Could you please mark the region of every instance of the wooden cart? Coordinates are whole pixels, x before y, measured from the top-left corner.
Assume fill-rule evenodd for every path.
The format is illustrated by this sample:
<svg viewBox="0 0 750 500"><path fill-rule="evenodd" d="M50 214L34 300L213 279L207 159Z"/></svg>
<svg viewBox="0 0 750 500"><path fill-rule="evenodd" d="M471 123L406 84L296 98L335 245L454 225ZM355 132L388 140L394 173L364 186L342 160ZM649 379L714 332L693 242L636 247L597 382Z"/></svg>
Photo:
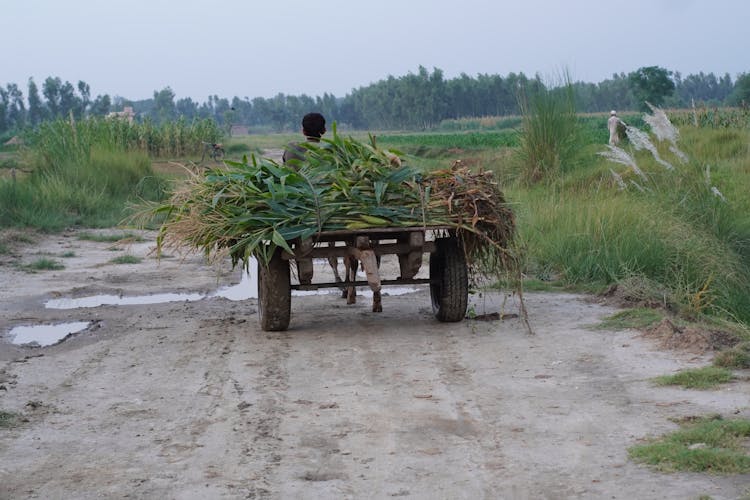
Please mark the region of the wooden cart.
<svg viewBox="0 0 750 500"><path fill-rule="evenodd" d="M373 311L380 311L380 294L382 286L395 285L429 284L433 311L437 320L445 322L457 322L465 318L468 301L468 273L465 255L460 241L451 227L429 226L425 227L391 228L378 228L321 232L313 239L295 241L291 245L294 255L277 248L267 267L260 262L258 271L259 313L261 328L267 331L282 331L288 328L291 317L291 290L316 290L322 288L334 287L346 290L349 304L354 301L355 286L369 286L373 292ZM312 258L341 258L354 264L345 271L345 279L335 282L313 283ZM390 254L398 255L400 275L397 279L384 280L379 277L379 266L380 256ZM429 253L429 279L415 279L422 264L423 253ZM366 281L356 281L356 263L351 259L361 262L367 277ZM296 261L299 284L291 284L290 261Z"/></svg>

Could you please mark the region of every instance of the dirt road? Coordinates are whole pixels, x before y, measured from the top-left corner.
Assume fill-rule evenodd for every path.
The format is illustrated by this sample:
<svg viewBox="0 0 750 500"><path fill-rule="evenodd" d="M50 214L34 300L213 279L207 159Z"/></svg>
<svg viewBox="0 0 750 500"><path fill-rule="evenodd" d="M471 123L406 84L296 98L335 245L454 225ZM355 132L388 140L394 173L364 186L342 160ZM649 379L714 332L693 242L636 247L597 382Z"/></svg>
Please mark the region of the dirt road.
<svg viewBox="0 0 750 500"><path fill-rule="evenodd" d="M750 417L750 382L737 382L709 392L655 387L649 378L706 363L706 358L662 350L636 332L596 331L587 327L615 310L577 296L565 294L527 294L526 302L535 335L529 335L518 320L441 324L432 319L427 290L383 299L384 313L370 313L367 299L349 307L334 295L293 297L291 330L279 334L259 331L255 300L233 301L218 297L187 302L60 309L44 308L49 299L101 295L132 296L163 292L210 292L239 280L240 272L206 266L200 258L156 260L148 255L153 239L127 245L81 241L73 233L43 238L15 249L23 263L47 255L66 264L66 270L27 273L6 260L0 268L0 410L18 415L14 426L0 429L0 498L198 498L555 498L693 498L736 499L748 494L750 477L655 473L628 460L626 449L643 438L676 429L670 418L713 413ZM89 328L49 348L13 346L7 333L13 326L89 321ZM502 296L473 298L478 312L498 310ZM138 264L111 264L111 258L125 253L145 258ZM510 299L504 311L517 313L518 303Z"/></svg>

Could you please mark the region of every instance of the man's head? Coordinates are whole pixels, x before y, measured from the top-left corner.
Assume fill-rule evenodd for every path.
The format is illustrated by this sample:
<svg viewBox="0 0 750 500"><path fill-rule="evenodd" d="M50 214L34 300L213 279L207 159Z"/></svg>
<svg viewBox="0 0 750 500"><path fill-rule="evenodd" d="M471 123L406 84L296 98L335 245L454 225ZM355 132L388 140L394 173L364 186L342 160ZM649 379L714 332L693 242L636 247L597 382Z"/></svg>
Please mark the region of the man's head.
<svg viewBox="0 0 750 500"><path fill-rule="evenodd" d="M610 113L611 116L616 116L617 114L618 113L614 110L611 110Z"/></svg>
<svg viewBox="0 0 750 500"><path fill-rule="evenodd" d="M305 136L315 138L319 138L326 132L325 123L325 119L321 113L307 113L302 120L302 131Z"/></svg>

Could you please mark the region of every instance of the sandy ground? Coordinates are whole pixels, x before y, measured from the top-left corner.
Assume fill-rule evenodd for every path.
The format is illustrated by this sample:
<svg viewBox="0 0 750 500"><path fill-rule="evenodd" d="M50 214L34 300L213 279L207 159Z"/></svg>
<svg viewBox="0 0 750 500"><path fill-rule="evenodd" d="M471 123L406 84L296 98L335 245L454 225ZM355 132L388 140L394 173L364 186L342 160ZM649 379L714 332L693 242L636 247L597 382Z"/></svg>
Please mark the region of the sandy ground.
<svg viewBox="0 0 750 500"><path fill-rule="evenodd" d="M750 417L750 384L745 379L708 392L653 386L652 377L708 363L705 357L664 350L634 331L610 332L588 327L615 310L580 296L555 293L526 294L526 303L535 335L529 335L518 319L442 324L432 319L428 290L383 299L384 313L371 314L367 298L350 307L335 295L294 297L291 329L273 334L259 330L255 300L232 301L222 298L144 305L114 305L62 310L44 308L46 300L104 294L135 296L165 292L210 292L241 280L228 264L210 267L199 257L154 259L152 232L140 243L118 244L81 241L72 233L44 237L16 248L17 260L4 256L0 270L0 410L19 414L17 425L0 431L0 498L179 498L427 498L431 499L560 498L691 498L738 499L750 493L750 477L658 473L628 461L627 447L677 427L669 418L710 414ZM13 346L8 332L14 326L90 321L91 327L51 347ZM65 263L65 270L28 273L16 264L49 256ZM477 313L498 311L503 295L473 297ZM145 257L141 263L119 266L108 261L125 253ZM518 302L511 297L502 312L518 313Z"/></svg>

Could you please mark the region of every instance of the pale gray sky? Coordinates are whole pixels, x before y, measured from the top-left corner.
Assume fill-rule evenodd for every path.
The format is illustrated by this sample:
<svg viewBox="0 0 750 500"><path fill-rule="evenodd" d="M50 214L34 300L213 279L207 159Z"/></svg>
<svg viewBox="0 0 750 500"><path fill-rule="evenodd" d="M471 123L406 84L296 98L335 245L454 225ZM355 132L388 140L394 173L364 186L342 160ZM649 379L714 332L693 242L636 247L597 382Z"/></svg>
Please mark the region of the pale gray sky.
<svg viewBox="0 0 750 500"><path fill-rule="evenodd" d="M17 82L24 90L31 75L40 86L46 76L58 76L73 83L83 79L91 86L92 96L105 93L136 99L152 97L154 91L170 85L178 96L204 101L210 93L225 97L270 97L278 93L320 95L327 91L339 96L383 78L417 71L419 65L441 68L447 78L466 74L523 72L532 77L537 72L551 82L566 68L575 80L598 82L616 73L654 65L687 74L701 71L732 75L750 71L748 28L750 21L750 0L453 0L324 0L316 3L297 0L172 0L0 0L0 85Z"/></svg>

